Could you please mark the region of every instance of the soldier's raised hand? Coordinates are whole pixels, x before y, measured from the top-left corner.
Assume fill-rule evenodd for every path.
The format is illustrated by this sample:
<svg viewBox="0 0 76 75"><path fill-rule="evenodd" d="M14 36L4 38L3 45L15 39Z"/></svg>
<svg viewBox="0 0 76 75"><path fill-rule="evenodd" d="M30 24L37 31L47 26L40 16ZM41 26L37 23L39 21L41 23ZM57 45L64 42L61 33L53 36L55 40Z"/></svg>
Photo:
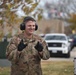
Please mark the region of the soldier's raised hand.
<svg viewBox="0 0 76 75"><path fill-rule="evenodd" d="M21 51L28 45L23 43L23 38L18 45L18 51Z"/></svg>
<svg viewBox="0 0 76 75"><path fill-rule="evenodd" d="M43 50L43 47L41 43L39 42L37 42L36 46L35 44L35 49L40 52Z"/></svg>

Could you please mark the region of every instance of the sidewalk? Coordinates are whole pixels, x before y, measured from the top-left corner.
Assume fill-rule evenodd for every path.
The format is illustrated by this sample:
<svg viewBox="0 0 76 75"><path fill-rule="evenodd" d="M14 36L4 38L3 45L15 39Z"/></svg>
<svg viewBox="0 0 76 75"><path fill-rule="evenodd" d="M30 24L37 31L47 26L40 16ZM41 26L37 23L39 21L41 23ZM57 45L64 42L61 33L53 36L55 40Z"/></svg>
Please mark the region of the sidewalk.
<svg viewBox="0 0 76 75"><path fill-rule="evenodd" d="M11 65L10 61L9 61L6 59L0 59L0 67L10 67Z"/></svg>

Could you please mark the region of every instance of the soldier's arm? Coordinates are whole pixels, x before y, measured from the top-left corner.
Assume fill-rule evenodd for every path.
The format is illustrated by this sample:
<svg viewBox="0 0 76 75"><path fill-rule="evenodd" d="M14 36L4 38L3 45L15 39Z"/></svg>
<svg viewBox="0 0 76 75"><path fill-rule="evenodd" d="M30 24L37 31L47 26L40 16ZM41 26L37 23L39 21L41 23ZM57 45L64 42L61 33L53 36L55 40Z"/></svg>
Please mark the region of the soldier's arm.
<svg viewBox="0 0 76 75"><path fill-rule="evenodd" d="M41 52L39 52L40 57L44 60L46 60L50 58L50 54L48 50L47 45L45 41L42 42L43 47L43 51Z"/></svg>
<svg viewBox="0 0 76 75"><path fill-rule="evenodd" d="M17 50L17 41L15 36L14 38L12 38L7 47L6 52L6 58L7 56L8 60L13 61L15 62L19 60L20 51L19 53Z"/></svg>

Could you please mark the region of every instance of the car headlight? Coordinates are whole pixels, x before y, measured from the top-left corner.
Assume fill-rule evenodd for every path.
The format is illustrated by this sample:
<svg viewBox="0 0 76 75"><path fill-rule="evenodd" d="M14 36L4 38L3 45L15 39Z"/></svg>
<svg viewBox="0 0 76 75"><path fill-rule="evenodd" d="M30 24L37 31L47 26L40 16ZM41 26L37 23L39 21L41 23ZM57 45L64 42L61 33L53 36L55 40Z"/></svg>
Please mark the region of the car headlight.
<svg viewBox="0 0 76 75"><path fill-rule="evenodd" d="M62 43L62 47L65 48L67 45L64 43Z"/></svg>

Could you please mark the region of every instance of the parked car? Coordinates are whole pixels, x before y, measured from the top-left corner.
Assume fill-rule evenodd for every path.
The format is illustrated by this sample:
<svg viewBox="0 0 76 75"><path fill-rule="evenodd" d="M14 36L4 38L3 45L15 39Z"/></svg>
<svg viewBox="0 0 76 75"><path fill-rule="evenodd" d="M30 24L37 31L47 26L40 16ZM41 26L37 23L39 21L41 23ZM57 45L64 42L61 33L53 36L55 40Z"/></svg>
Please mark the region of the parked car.
<svg viewBox="0 0 76 75"><path fill-rule="evenodd" d="M53 54L57 54L62 55L66 57L70 57L70 49L68 39L66 35L61 33L53 33L49 34L46 34L44 39L45 39L46 42L48 46L48 49L50 53L50 55Z"/></svg>
<svg viewBox="0 0 76 75"><path fill-rule="evenodd" d="M71 50L73 50L74 47L76 47L76 34L71 34L67 37L70 39L68 39L70 43Z"/></svg>

